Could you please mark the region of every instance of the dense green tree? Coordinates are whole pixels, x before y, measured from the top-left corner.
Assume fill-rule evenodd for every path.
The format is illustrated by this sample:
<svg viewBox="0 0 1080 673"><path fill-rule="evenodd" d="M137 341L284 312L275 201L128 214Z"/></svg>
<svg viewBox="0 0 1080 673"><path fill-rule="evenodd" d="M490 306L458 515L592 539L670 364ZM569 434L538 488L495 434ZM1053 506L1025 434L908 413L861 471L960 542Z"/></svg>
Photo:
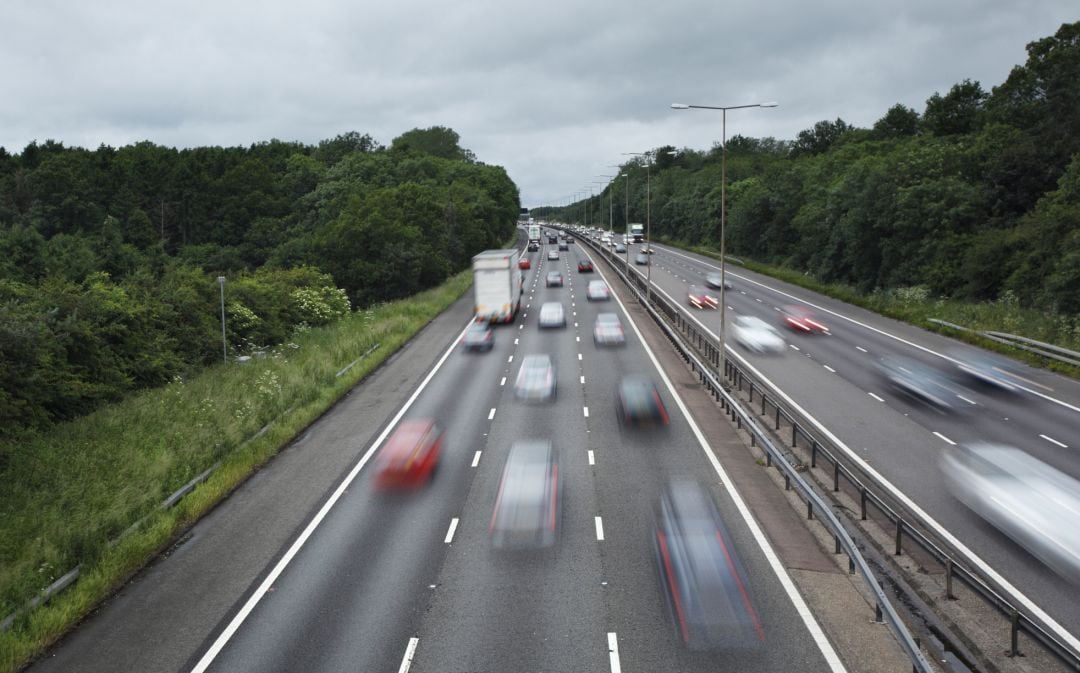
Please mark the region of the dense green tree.
<svg viewBox="0 0 1080 673"><path fill-rule="evenodd" d="M981 110L987 95L978 82L966 79L961 83L955 84L944 97L936 92L927 100L923 116L923 127L930 133L941 136L973 133L977 129Z"/></svg>
<svg viewBox="0 0 1080 673"><path fill-rule="evenodd" d="M873 127L873 134L876 139L886 139L912 136L918 133L921 121L918 112L898 102L888 110L885 115L876 122Z"/></svg>
<svg viewBox="0 0 1080 673"><path fill-rule="evenodd" d="M838 117L833 123L827 120L818 121L812 128L799 132L793 146L792 150L793 156L803 156L820 154L826 152L846 134L852 131L853 127Z"/></svg>

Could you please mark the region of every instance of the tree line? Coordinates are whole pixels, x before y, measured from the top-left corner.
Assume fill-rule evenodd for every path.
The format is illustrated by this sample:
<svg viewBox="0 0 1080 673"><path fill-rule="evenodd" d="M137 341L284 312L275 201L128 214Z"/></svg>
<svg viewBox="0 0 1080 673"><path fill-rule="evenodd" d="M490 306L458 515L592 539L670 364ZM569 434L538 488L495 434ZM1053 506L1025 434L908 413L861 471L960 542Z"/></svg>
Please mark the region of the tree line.
<svg viewBox="0 0 1080 673"><path fill-rule="evenodd" d="M929 97L922 112L895 104L870 128L856 128L840 119L820 121L791 140L734 136L727 144L727 245L732 254L799 270L827 282L845 283L864 291L921 286L934 296L980 301L1010 297L1028 306L1063 314L1080 314L1080 23L1071 23L1027 46L1027 63L1014 67L1006 81L987 92L978 82L966 80ZM671 146L657 148L651 171L651 226L653 234L688 243L719 247L721 146L705 151L686 149L672 157ZM613 195L617 221L624 221L625 182L617 179L600 197L561 208L532 209L532 214L581 223L588 207L590 222L606 221L608 201ZM646 163L638 158L622 168L630 173L630 221L646 221Z"/></svg>
<svg viewBox="0 0 1080 673"><path fill-rule="evenodd" d="M30 143L17 155L0 148L0 441L83 414L134 389L158 385L222 359L219 275L225 277L226 335L230 356L287 342L295 330L328 323L351 309L406 296L439 283L467 266L474 253L501 244L511 235L520 205L517 188L501 167L485 165L459 143L458 133L444 127L410 130L383 147L368 135L351 132L312 145L274 140L246 147L168 148L148 142L89 150L52 141Z"/></svg>

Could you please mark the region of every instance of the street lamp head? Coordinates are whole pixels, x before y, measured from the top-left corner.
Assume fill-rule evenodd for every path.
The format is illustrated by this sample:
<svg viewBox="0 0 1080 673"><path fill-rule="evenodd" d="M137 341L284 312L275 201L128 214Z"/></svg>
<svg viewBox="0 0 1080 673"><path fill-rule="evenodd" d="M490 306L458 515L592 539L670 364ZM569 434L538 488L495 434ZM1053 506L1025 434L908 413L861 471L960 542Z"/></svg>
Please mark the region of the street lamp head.
<svg viewBox="0 0 1080 673"><path fill-rule="evenodd" d="M778 103L776 102L766 102L760 104L760 107L769 108L778 107Z"/></svg>
<svg viewBox="0 0 1080 673"><path fill-rule="evenodd" d="M669 106L673 109L681 109L679 110L689 109L690 107L689 105L681 103L673 103Z"/></svg>
<svg viewBox="0 0 1080 673"><path fill-rule="evenodd" d="M224 284L226 279L225 276L218 276L217 278L217 282L220 284Z"/></svg>

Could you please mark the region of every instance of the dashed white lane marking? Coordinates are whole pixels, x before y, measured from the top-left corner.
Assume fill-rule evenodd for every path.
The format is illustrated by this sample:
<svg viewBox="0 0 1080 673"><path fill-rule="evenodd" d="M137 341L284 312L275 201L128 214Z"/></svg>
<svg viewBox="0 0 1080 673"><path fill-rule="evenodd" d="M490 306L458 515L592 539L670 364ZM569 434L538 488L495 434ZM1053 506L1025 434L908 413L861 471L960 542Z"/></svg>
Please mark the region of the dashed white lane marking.
<svg viewBox="0 0 1080 673"><path fill-rule="evenodd" d="M824 368L829 371L833 373L836 373L836 370L831 367L827 365L823 365Z"/></svg>
<svg viewBox="0 0 1080 673"><path fill-rule="evenodd" d="M579 325L576 321L574 324L575 329L576 327L577 329Z"/></svg>
<svg viewBox="0 0 1080 673"><path fill-rule="evenodd" d="M860 351L866 353L868 353L867 349L864 348L860 346L856 346L855 348Z"/></svg>
<svg viewBox="0 0 1080 673"><path fill-rule="evenodd" d="M588 464L591 466L595 465L595 461L594 452L593 450L589 450L587 451L588 459Z"/></svg>
<svg viewBox="0 0 1080 673"><path fill-rule="evenodd" d="M518 345L519 344L519 340L520 339L516 338L514 340L514 345Z"/></svg>
<svg viewBox="0 0 1080 673"><path fill-rule="evenodd" d="M452 518L448 531L444 540L444 543L449 544L451 543L455 532L458 525L459 519L455 517L456 518Z"/></svg>
<svg viewBox="0 0 1080 673"><path fill-rule="evenodd" d="M588 406L584 406L583 409L584 417L588 418L589 416L589 411Z"/></svg>
<svg viewBox="0 0 1080 673"><path fill-rule="evenodd" d="M494 417L496 412L496 408L491 408L490 412L489 413L488 420L492 420Z"/></svg>
<svg viewBox="0 0 1080 673"><path fill-rule="evenodd" d="M800 351L801 349L797 347L797 346L793 344L789 344L789 347L797 351Z"/></svg>
<svg viewBox="0 0 1080 673"><path fill-rule="evenodd" d="M880 402L884 402L884 399L881 397L872 392L868 392L868 394L876 400Z"/></svg>
<svg viewBox="0 0 1080 673"><path fill-rule="evenodd" d="M759 298L755 298L755 301L759 302L757 303L762 303L762 300Z"/></svg>
<svg viewBox="0 0 1080 673"><path fill-rule="evenodd" d="M579 342L580 342L580 336L576 336L576 341Z"/></svg>
<svg viewBox="0 0 1080 673"><path fill-rule="evenodd" d="M471 467L476 467L479 463L481 456L482 452L481 450L477 450L474 455L471 465Z"/></svg>
<svg viewBox="0 0 1080 673"><path fill-rule="evenodd" d="M954 446L957 444L954 441L937 431L933 431L932 435L933 434L949 444Z"/></svg>
<svg viewBox="0 0 1080 673"><path fill-rule="evenodd" d="M595 518L596 536L598 541L604 541L604 535L602 521L601 517L597 516Z"/></svg>
<svg viewBox="0 0 1080 673"><path fill-rule="evenodd" d="M408 673L418 644L418 637L411 637L408 642L407 648L399 668L398 673ZM610 647L610 635L614 635L609 633L609 649Z"/></svg>
<svg viewBox="0 0 1080 673"><path fill-rule="evenodd" d="M1047 441L1052 443L1062 448L1067 448L1069 447L1065 444L1044 434L1040 434L1039 436Z"/></svg>
<svg viewBox="0 0 1080 673"><path fill-rule="evenodd" d="M579 353L577 355L578 360L581 361L582 359L582 355L583 354Z"/></svg>
<svg viewBox="0 0 1080 673"><path fill-rule="evenodd" d="M522 325L519 325L519 330L524 328L524 327L523 323Z"/></svg>
<svg viewBox="0 0 1080 673"><path fill-rule="evenodd" d="M958 398L972 405L976 405L977 404L975 401L961 395L957 395Z"/></svg>
<svg viewBox="0 0 1080 673"><path fill-rule="evenodd" d="M621 668L618 651L617 637L615 632L607 632L611 673L621 673Z"/></svg>
<svg viewBox="0 0 1080 673"><path fill-rule="evenodd" d="M508 363L512 363L513 361L514 356L512 355L511 354L508 358Z"/></svg>
<svg viewBox="0 0 1080 673"><path fill-rule="evenodd" d="M580 376L580 383L583 384L585 383L585 378L582 374L582 376Z"/></svg>
<svg viewBox="0 0 1080 673"><path fill-rule="evenodd" d="M501 378L500 386L504 386L507 380L505 376Z"/></svg>

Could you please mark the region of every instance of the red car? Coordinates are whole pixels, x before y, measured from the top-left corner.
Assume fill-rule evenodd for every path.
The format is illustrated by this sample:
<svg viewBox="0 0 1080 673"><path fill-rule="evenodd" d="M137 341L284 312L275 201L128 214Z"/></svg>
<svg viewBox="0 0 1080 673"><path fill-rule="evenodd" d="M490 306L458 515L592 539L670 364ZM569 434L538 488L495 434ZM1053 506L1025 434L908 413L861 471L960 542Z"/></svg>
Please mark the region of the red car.
<svg viewBox="0 0 1080 673"><path fill-rule="evenodd" d="M718 299L705 289L699 286L691 285L688 290L688 301L691 306L700 309L718 309Z"/></svg>
<svg viewBox="0 0 1080 673"><path fill-rule="evenodd" d="M519 261L518 265L520 269L530 269L531 265L530 260L526 257L522 257Z"/></svg>
<svg viewBox="0 0 1080 673"><path fill-rule="evenodd" d="M424 485L430 478L438 462L442 446L443 432L430 418L402 421L378 454L377 483L380 488L414 488Z"/></svg>
<svg viewBox="0 0 1080 673"><path fill-rule="evenodd" d="M827 326L817 320L813 313L808 309L801 306L787 305L782 308L781 316L784 326L794 331L806 333L823 333L828 331Z"/></svg>

